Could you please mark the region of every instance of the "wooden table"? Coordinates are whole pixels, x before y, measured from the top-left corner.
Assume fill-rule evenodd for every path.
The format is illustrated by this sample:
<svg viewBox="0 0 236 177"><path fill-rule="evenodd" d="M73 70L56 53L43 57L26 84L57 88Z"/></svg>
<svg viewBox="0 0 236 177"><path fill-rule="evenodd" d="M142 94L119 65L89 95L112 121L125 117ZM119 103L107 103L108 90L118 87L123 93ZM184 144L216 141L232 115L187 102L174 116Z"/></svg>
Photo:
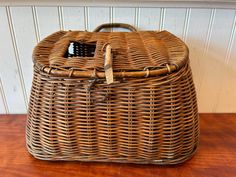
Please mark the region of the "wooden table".
<svg viewBox="0 0 236 177"><path fill-rule="evenodd" d="M76 176L83 177L154 177L158 176L163 177L230 177L236 177L236 114L200 114L201 132L200 146L195 156L190 160L181 165L168 166L146 165L123 164L115 163L61 162L51 162L34 159L27 151L25 145L25 129L26 115L0 115L0 177L51 177L72 177Z"/></svg>

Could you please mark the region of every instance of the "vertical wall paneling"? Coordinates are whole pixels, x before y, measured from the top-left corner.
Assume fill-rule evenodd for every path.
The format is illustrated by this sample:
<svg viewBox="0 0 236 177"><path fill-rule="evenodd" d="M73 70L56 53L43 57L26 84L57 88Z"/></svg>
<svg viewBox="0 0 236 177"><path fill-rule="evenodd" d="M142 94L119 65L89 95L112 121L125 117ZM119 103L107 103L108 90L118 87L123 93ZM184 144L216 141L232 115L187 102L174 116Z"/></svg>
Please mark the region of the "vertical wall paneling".
<svg viewBox="0 0 236 177"><path fill-rule="evenodd" d="M88 31L92 31L99 25L103 23L107 23L111 22L110 15L110 11L109 7L88 7Z"/></svg>
<svg viewBox="0 0 236 177"><path fill-rule="evenodd" d="M232 50L233 43L235 38L236 26L236 10L234 11L235 13L233 23L232 25L230 37L227 49L227 51L225 59L225 63L228 64L229 64L229 62Z"/></svg>
<svg viewBox="0 0 236 177"><path fill-rule="evenodd" d="M40 38L42 39L47 36L56 31L60 30L60 24L59 19L58 8L56 7L36 7L36 9L38 20L40 34Z"/></svg>
<svg viewBox="0 0 236 177"><path fill-rule="evenodd" d="M8 7L0 7L0 26L2 26L2 28L0 28L0 38L2 42L0 42L0 76L2 83L2 87L4 91L6 98L7 104L9 107L9 113L24 113L26 112L26 108L24 92L24 87L22 87L22 85L19 67L19 60L16 58L18 54L16 54L16 44L14 40L11 21Z"/></svg>
<svg viewBox="0 0 236 177"><path fill-rule="evenodd" d="M204 45L204 48L202 57L203 59L201 63L198 63L203 65L201 66L205 66L205 63L203 63L207 61L204 60L206 57L207 52L208 54L209 46L211 38L212 31L215 18L216 9L211 9L210 19L208 25L206 26L208 26L206 38L203 45ZM202 81L204 77L205 72L204 67L202 67L199 73L199 91L200 93L200 89L201 87Z"/></svg>
<svg viewBox="0 0 236 177"><path fill-rule="evenodd" d="M2 98L2 95L0 91L0 114L7 114L6 109ZM1 90L0 90L1 91Z"/></svg>
<svg viewBox="0 0 236 177"><path fill-rule="evenodd" d="M60 6L55 5L46 7L40 6L24 6L0 7L0 27L0 38L2 42L0 44L0 113L26 113L27 103L32 80L32 51L37 42L54 32L60 30L86 30L91 31L96 27L102 23L114 22L127 23L135 26L142 30L167 30L173 33L185 41L189 48L191 65L198 95L199 112L236 112L235 102L236 96L236 35L236 9L226 9L188 8L154 7L104 7L100 6L94 7L82 6L78 7ZM116 29L113 31L128 31L121 29Z"/></svg>
<svg viewBox="0 0 236 177"><path fill-rule="evenodd" d="M40 36L39 27L38 20L37 11L35 6L33 6L31 7L33 20L34 24L34 28L37 42L41 41L40 40Z"/></svg>
<svg viewBox="0 0 236 177"><path fill-rule="evenodd" d="M20 80L21 86L23 93L24 99L24 103L27 109L28 103L27 103L28 101L27 92L26 92L24 76L23 75L23 70L20 58L19 49L17 45L17 40L15 31L13 22L11 10L9 6L8 7L7 5L6 10L8 21L8 23L11 35L12 42L14 50L15 57L17 66L19 73Z"/></svg>
<svg viewBox="0 0 236 177"><path fill-rule="evenodd" d="M201 85L199 99L204 101L201 102L201 106L206 110L213 112L215 112L216 107L218 99L218 95L222 84L224 72L228 72L228 67L225 62L225 58L227 53L227 48L230 40L230 36L234 18L234 10L217 9L215 15L215 19L213 24L212 29L211 39L209 43L209 47L205 57L204 73ZM209 101L206 101L206 97L207 99Z"/></svg>
<svg viewBox="0 0 236 177"><path fill-rule="evenodd" d="M33 69L32 54L33 49L37 42L37 38L35 33L34 22L32 14L32 10L31 7L11 7L12 20L15 34L16 38L16 43L19 55L19 59L22 67L22 72L24 79L25 86L27 93L27 102L30 91L32 82Z"/></svg>
<svg viewBox="0 0 236 177"><path fill-rule="evenodd" d="M3 101L3 99L2 101L0 97L0 114L7 114L6 109L5 111L5 107ZM1 96L1 95L0 94L0 96Z"/></svg>
<svg viewBox="0 0 236 177"><path fill-rule="evenodd" d="M191 9L189 8L187 8L186 11L184 23L184 27L182 35L182 39L185 43L186 41L186 39L188 35L189 23L190 18L191 14Z"/></svg>
<svg viewBox="0 0 236 177"><path fill-rule="evenodd" d="M160 17L159 30L163 30L164 29L164 25L165 19L166 9L165 8L161 8L160 13Z"/></svg>
<svg viewBox="0 0 236 177"><path fill-rule="evenodd" d="M88 30L89 27L87 26L89 25L88 22L88 7L84 7L84 18L85 26L85 30Z"/></svg>
<svg viewBox="0 0 236 177"><path fill-rule="evenodd" d="M122 7L124 8L119 7L115 7L114 9L113 7L113 22L116 23L127 23L135 26L135 17L136 19L135 15L136 14L135 12L135 8L130 8ZM122 31L126 31L128 30L118 29L114 29L114 31L118 31L116 30Z"/></svg>
<svg viewBox="0 0 236 177"><path fill-rule="evenodd" d="M165 13L164 28L165 29L171 32L181 38L182 38L183 34L184 25L186 13L186 9L184 8L167 8Z"/></svg>
<svg viewBox="0 0 236 177"><path fill-rule="evenodd" d="M113 11L113 7L110 7L110 23L113 23L113 13L114 15ZM113 30L112 28L111 31Z"/></svg>
<svg viewBox="0 0 236 177"><path fill-rule="evenodd" d="M139 25L138 27L142 30L159 30L160 24L160 17L161 9L159 8L140 8L139 21Z"/></svg>
<svg viewBox="0 0 236 177"><path fill-rule="evenodd" d="M64 24L64 18L63 11L63 7L59 6L58 9L59 25L61 30L64 30L65 29Z"/></svg>
<svg viewBox="0 0 236 177"><path fill-rule="evenodd" d="M0 79L0 114L8 114L9 113L8 106L6 100L5 94L3 88L1 78Z"/></svg>
<svg viewBox="0 0 236 177"><path fill-rule="evenodd" d="M64 23L65 29L68 30L85 30L85 12L84 7L63 7Z"/></svg>
<svg viewBox="0 0 236 177"><path fill-rule="evenodd" d="M230 38L228 45L228 47L225 59L225 64L227 68L223 70L222 83L220 87L220 91L217 98L217 103L215 109L215 111L220 112L235 112L235 108L236 92L235 93L236 87L236 61L236 39L235 35L236 31L236 12L235 10L234 21L232 27Z"/></svg>
<svg viewBox="0 0 236 177"><path fill-rule="evenodd" d="M198 95L199 95L200 89L200 80L204 68L202 66L206 65L205 64L204 52L206 40L207 39L208 29L209 24L211 15L211 9L191 9L191 14L189 18L188 33L186 37L186 42L190 50L190 62L192 69L195 84ZM200 112L202 108L201 109L200 103L199 106ZM205 100L199 100L199 102L203 101Z"/></svg>
<svg viewBox="0 0 236 177"><path fill-rule="evenodd" d="M140 16L140 8L135 8L135 15L134 19L135 17L134 21L135 20L134 24L136 28L139 28Z"/></svg>

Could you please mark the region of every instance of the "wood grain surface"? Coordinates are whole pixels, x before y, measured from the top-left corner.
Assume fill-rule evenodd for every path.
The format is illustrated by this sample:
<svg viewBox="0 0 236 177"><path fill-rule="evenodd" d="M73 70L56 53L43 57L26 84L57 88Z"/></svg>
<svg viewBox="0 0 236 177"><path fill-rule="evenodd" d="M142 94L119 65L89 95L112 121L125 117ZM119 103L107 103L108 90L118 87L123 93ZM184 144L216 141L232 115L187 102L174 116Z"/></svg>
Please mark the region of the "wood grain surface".
<svg viewBox="0 0 236 177"><path fill-rule="evenodd" d="M200 120L201 126L200 145L196 155L190 160L180 165L168 166L146 165L121 164L117 163L93 163L71 162L51 162L34 159L27 151L25 144L25 129L26 115L0 115L0 176L3 177L65 177L73 177L77 176L82 177L155 177L159 176L164 177L230 177L236 177L236 114L200 114Z"/></svg>

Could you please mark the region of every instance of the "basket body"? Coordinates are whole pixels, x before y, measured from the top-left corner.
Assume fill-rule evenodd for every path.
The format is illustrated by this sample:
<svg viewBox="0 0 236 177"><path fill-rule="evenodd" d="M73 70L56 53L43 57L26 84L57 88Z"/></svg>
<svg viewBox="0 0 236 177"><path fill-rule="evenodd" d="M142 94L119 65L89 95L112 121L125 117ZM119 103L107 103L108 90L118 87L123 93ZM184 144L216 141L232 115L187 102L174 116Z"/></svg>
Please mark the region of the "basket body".
<svg viewBox="0 0 236 177"><path fill-rule="evenodd" d="M132 78L117 78L113 84L105 84L105 78L95 78L89 79L85 77L68 77L56 76L48 72L43 71L40 65L35 64L33 82L30 98L26 133L27 145L29 151L35 158L46 160L66 160L115 162L132 163L173 164L180 163L190 158L196 150L199 138L199 127L196 95L189 62L186 62L178 71L167 74L154 77Z"/></svg>

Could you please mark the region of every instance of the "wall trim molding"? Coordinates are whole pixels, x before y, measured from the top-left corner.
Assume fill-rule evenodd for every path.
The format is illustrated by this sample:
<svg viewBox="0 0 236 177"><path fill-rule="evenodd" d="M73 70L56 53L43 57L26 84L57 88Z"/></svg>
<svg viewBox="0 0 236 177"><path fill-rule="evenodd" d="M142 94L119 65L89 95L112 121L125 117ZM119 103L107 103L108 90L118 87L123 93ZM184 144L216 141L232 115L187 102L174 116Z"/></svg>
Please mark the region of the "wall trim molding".
<svg viewBox="0 0 236 177"><path fill-rule="evenodd" d="M43 0L39 1L35 0L0 0L0 6L104 6L102 7L107 6L130 7L174 7L179 8L183 7L196 8L218 8L235 9L236 7L236 0L182 0L165 0L167 1L161 0Z"/></svg>

